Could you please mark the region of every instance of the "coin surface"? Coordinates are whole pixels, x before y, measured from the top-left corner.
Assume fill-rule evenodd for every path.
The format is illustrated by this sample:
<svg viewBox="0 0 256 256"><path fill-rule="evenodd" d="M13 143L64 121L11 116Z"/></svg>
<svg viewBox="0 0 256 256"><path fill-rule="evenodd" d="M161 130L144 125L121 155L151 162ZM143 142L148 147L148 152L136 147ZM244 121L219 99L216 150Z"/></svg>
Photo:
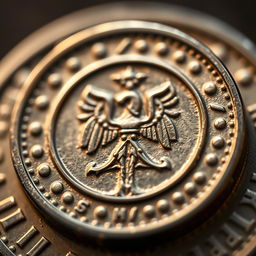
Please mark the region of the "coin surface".
<svg viewBox="0 0 256 256"><path fill-rule="evenodd" d="M5 209L1 210L1 223L4 218L9 221L11 214L16 222L11 228L3 229L1 238L9 247L11 251L16 251L16 253L31 253L36 250L40 249L40 255L74 255L71 251L76 252L77 255L84 255L84 253L91 255L104 255L111 253L103 249L103 251L89 246L82 246L71 239L67 239L50 227L27 202L17 179L12 170L12 166L9 160L7 151L2 149L1 154L2 163L0 168L3 170L1 178L1 198L7 198L0 203L5 206L9 205L10 210ZM252 168L246 172L247 180L242 182L242 192L234 200L233 204L229 204L228 210L225 211L221 218L212 218L212 221L206 225L205 229L200 228L200 234L194 232L179 241L174 242L163 245L146 255L164 255L164 252L172 251L173 253L185 255L211 255L213 250L217 252L221 255L248 255L255 243L253 233L255 221L255 206L253 203L255 196L255 175ZM215 33L214 39L222 43L225 39L225 45L230 52L234 53L234 62L238 65L244 64L253 65L253 57L246 53L245 47L234 44L235 39L226 40L226 33ZM72 17L73 23L68 22L64 23L68 34L80 29L94 22L102 22L99 19L103 18L109 20L105 15L97 15L97 17L85 18L90 16L90 11L85 16L82 10L79 17L78 13ZM165 21L174 17L174 15L163 15L167 12L161 11L161 15L157 15L160 7L158 4L158 8L153 8L155 15L150 15L152 20L153 16L165 17ZM203 39L203 35L208 33L213 34L212 30L209 28L197 32ZM182 9L175 13L186 23L188 23L182 14ZM32 125L37 134L41 129L37 122ZM124 251L119 252L112 249L111 254L116 255L124 255ZM113 20L115 15L124 15L124 11L113 11ZM9 118L6 114L2 114L2 120L8 123ZM144 12L140 12L140 15L135 14L138 9L134 8L133 13L143 19ZM250 86L242 88L252 90L250 94L253 95L253 82ZM11 91L16 82L13 82L8 88L7 92ZM12 98L2 97L6 99L5 106L12 102L8 100ZM47 168L42 168L42 173L48 174ZM1 143L3 148L8 148L8 144ZM53 76L52 80L58 81L58 76ZM1 140L6 141L7 132ZM232 66L231 58L228 58L230 67ZM29 236L32 234L37 234L36 238ZM21 242L19 238L23 238L25 242ZM10 189L12 187L18 188L16 190ZM168 10L169 14L174 8ZM11 111L12 104L8 107ZM126 15L132 15L129 11ZM220 27L214 29L220 31ZM61 248L56 244L62 244ZM74 26L69 32L67 30ZM1 113L8 113L5 111L1 111ZM149 3L147 3L148 8L150 9ZM205 20L201 25L206 24ZM39 235L40 240L36 241ZM70 234L66 230L65 234ZM24 74L29 72L20 72ZM179 21L176 16L175 20ZM246 41L238 39L242 42ZM253 115L253 107L251 112Z"/></svg>
<svg viewBox="0 0 256 256"><path fill-rule="evenodd" d="M240 158L243 141L243 113L240 100L234 84L225 70L214 56L206 48L184 34L175 30L158 24L135 21L123 21L100 25L74 35L57 45L53 52L45 57L28 79L21 101L17 102L13 124L12 143L14 164L25 188L36 204L45 213L74 231L79 229L82 234L100 237L101 233L116 238L150 234L157 230L173 227L192 218L212 202L219 192L219 186L224 190ZM62 82L57 85L52 82L57 75Z"/></svg>

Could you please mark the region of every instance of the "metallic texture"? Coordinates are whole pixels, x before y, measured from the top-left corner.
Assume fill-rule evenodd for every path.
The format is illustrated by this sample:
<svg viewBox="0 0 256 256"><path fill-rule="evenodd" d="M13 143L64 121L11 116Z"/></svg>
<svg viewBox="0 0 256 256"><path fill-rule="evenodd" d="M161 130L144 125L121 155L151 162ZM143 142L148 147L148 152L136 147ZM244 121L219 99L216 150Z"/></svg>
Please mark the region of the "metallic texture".
<svg viewBox="0 0 256 256"><path fill-rule="evenodd" d="M93 8L72 14L35 34L19 46L0 63L2 96L0 129L1 137L0 162L4 171L0 174L1 192L0 211L2 230L1 241L18 255L168 255L223 255L248 255L253 252L255 245L255 137L252 124L245 115L239 94L233 81L228 72L210 50L189 36L175 29L158 24L141 21L124 21L108 23L90 28L73 35L54 46L55 42L87 27L104 22L123 19L151 20L180 28L206 43L225 63L237 82L248 110L253 120L255 109L255 62L253 44L227 26L212 25L215 21L198 13L164 5L136 3L136 7L124 3L112 5L111 14L106 15L105 6ZM26 79L25 86L17 99L16 94ZM12 107L16 103L10 128L9 123ZM11 146L9 142L8 129L11 129ZM1 246L1 253L5 255L6 246ZM27 196L31 199L37 210L29 203ZM12 165L15 166L20 180L16 176ZM97 17L92 13L97 9ZM13 164L10 155L12 151Z"/></svg>

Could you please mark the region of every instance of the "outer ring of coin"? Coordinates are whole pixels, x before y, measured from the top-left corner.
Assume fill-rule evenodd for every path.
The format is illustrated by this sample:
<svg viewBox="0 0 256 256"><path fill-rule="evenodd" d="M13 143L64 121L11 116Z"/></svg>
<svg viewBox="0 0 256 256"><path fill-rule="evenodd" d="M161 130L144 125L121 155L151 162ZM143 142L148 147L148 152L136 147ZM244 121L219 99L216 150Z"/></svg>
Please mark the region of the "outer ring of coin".
<svg viewBox="0 0 256 256"><path fill-rule="evenodd" d="M8 256L13 256L16 255L12 253L3 242L1 239L0 244L0 251L1 255Z"/></svg>
<svg viewBox="0 0 256 256"><path fill-rule="evenodd" d="M47 56L35 70L27 81L23 95L22 100L16 105L13 126L15 127L12 134L12 144L14 148L13 155L14 159L14 163L17 169L19 175L27 191L39 207L47 215L54 219L58 219L57 215L62 217L59 221L62 225L74 230L76 224L82 225L86 228L80 232L86 235L98 236L98 232L104 232L105 236L109 238L123 238L149 235L154 232L166 229L187 219L186 215L179 219L175 220L172 224L165 222L161 225L159 223L155 224L148 228L142 225L144 227L136 227L136 233L128 229L128 231L118 230L119 231L105 230L96 226L91 226L87 224L82 224L64 214L59 212L53 205L45 201L30 180L23 165L20 160L18 145L19 144L16 137L19 130L19 121L26 99L26 94L32 91L33 87L44 71L44 69L48 67L54 59L54 57L66 52L63 46L67 46L68 42L68 39L55 48L52 55ZM80 33L77 37L77 44L86 41L86 39L81 40L80 35L85 35L85 39L91 33L99 32L100 33L92 38L107 34L109 30L114 33L127 31L131 32L139 29L144 32L149 31L164 35L171 35L175 38L184 42L191 46L196 48L210 60L218 69L224 81L231 86L227 89L235 99L235 106L237 113L238 120L237 123L237 140L234 146L233 155L230 164L227 168L229 171L222 175L226 178L217 184L213 193L206 192L208 196L207 200L199 206L196 206L190 213L190 217L194 216L198 212L212 201L219 192L221 187L225 186L227 176L230 170L234 170L238 160L237 156L239 155L243 146L243 133L244 127L243 113L241 103L237 93L236 88L232 80L221 64L211 52L201 44L175 29L171 30L167 27L156 24L136 21L126 22L115 22L111 23L112 29L109 29L109 24L103 27L99 26ZM74 43L73 41L69 47L73 48ZM72 38L76 42L76 34Z"/></svg>

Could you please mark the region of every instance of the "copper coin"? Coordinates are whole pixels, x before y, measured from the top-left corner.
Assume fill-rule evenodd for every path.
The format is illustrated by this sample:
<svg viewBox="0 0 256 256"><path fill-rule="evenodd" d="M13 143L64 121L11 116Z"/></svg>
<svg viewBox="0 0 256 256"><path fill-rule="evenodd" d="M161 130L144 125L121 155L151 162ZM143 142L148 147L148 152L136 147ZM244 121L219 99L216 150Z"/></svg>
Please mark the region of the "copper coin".
<svg viewBox="0 0 256 256"><path fill-rule="evenodd" d="M245 183L247 187L245 193L243 197L240 197L242 201L237 201L237 208L235 209L232 208L230 214L232 213L231 217L224 221L224 217L221 221L215 223L216 228L213 233L207 232L206 233L201 230L201 234L200 239L195 235L192 234L193 238L183 240L187 245L191 245L187 247L191 254L195 253L204 255L208 255L207 252L209 252L209 256L211 251L207 251L211 248L218 248L219 253L226 254L230 254L235 250L242 255L246 255L250 250L250 248L253 248L253 238L251 235L251 240L247 240L248 233L250 233L253 227L254 223L253 219L255 219L253 211L250 210L253 209L253 192L254 176L252 171L248 172L248 176L252 177L251 182ZM75 251L79 253L78 255L82 255L86 251L92 254L94 250L94 248L91 252L89 247L85 248L77 244L76 245L70 240L68 240L68 244L63 244L62 248L56 247L51 241L62 241L66 240L55 233L48 229L40 228L34 221L34 224L38 227L33 229L33 227L29 228L30 223L33 224L33 220L32 215L34 216L34 220L38 218L36 213L30 211L31 207L24 201L26 205L25 209L23 206L22 210L23 214L25 212L25 216L30 216L26 221L26 225L21 227L15 226L15 230L9 229L7 237L3 237L3 241L5 241L9 246L11 250L15 250L15 245L14 247L12 243L19 239L21 233L24 233L24 237L28 237L28 234L33 233L34 229L38 230L34 232L37 233L39 228L40 232L45 235L42 237L39 244L35 243L32 249L43 248L41 253L47 255L52 255L54 251L54 255L63 255L64 251L69 249ZM174 247L176 248L176 252L180 252L183 251L186 256L189 252L185 253L184 245L176 246L180 243L175 243L175 246L164 246L160 248L160 252L156 250L157 255L161 254L164 250L171 251L175 251ZM29 128L35 128L33 134L39 134L42 129L38 121ZM232 237L233 243L224 244L220 244L220 242L225 241L225 236L222 237L222 234ZM49 171L48 167L44 168L46 166L40 166L43 168L40 168L42 176L47 174ZM223 145L221 138L214 138L215 145ZM190 183L186 187L187 191L194 191ZM166 201L161 201L160 205L164 208L166 207ZM52 76L54 77L48 81L54 81L59 80L57 76ZM21 249L25 247L25 250L28 250L27 244L21 245ZM5 202L9 203L12 198L7 198ZM60 183L55 183L56 187L61 187ZM13 174L8 174L8 179L10 179ZM238 51L244 48L242 47L235 49ZM40 153L39 147L38 146L36 151ZM74 59L70 62L74 64L75 63ZM100 251L99 253L97 249L97 255L100 255ZM85 22L80 18L81 23ZM75 29L79 30L79 25ZM211 155L210 159L215 159ZM43 187L39 187L43 192ZM219 236L223 238L219 241ZM20 251L19 246L16 250ZM8 237L10 241L8 243L7 238ZM120 14L120 12L113 12L115 13ZM41 98L41 100L45 100L45 98ZM18 198L18 194L14 197ZM20 201L18 205L22 205ZM18 186L18 181L15 182ZM224 223L222 228L221 223ZM46 227L47 224L44 224L44 227ZM25 223L21 221L22 225ZM77 18L80 15L76 15ZM246 57L246 54L242 55ZM254 88L251 85L250 88ZM7 193L3 193L3 196ZM114 251L113 254L117 254ZM208 85L208 87L213 87L211 86ZM47 104L45 103L40 106ZM159 48L164 48L163 46ZM13 182L15 178L14 175ZM238 227L238 232L236 227ZM70 233L66 231L65 233ZM150 210L150 207L147 208ZM24 230L27 229L27 232ZM247 244L247 247L244 245ZM236 248L240 248L239 250ZM246 209L246 216L245 214ZM157 14L157 8L156 11ZM34 181L37 182L37 180ZM7 192L7 190L4 191ZM235 224L235 226L232 225ZM204 237L204 239L201 238ZM240 246L243 245L243 247ZM168 16L171 17L173 16ZM229 46L232 44L228 45ZM101 48L103 47L98 47ZM176 54L179 55L181 54ZM46 102L48 101L43 101ZM220 123L222 122L217 122ZM46 235L47 232L47 237Z"/></svg>
<svg viewBox="0 0 256 256"><path fill-rule="evenodd" d="M117 239L143 237L166 229L170 230L187 222L216 202L221 187L224 195L229 186L230 177L237 177L236 167L242 156L240 148L244 146L244 122L242 106L234 84L223 66L210 51L198 42L177 30L159 24L136 21L122 21L100 25L74 35L57 45L39 64L32 73L26 83L22 98L17 102L13 119L12 128L13 161L23 185L31 198L46 218L81 236L93 236L99 239L103 233L105 238ZM51 79L53 75L61 77L62 83L58 86L52 86ZM183 54L183 61L176 57Z"/></svg>

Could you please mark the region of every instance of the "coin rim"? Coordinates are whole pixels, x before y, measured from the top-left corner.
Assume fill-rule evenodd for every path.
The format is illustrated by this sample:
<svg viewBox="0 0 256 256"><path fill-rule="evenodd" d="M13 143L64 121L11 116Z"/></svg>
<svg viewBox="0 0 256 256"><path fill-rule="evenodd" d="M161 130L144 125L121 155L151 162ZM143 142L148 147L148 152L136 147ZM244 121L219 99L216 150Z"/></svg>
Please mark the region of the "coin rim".
<svg viewBox="0 0 256 256"><path fill-rule="evenodd" d="M0 238L0 255L7 256L14 256L16 255L12 252L11 251Z"/></svg>

